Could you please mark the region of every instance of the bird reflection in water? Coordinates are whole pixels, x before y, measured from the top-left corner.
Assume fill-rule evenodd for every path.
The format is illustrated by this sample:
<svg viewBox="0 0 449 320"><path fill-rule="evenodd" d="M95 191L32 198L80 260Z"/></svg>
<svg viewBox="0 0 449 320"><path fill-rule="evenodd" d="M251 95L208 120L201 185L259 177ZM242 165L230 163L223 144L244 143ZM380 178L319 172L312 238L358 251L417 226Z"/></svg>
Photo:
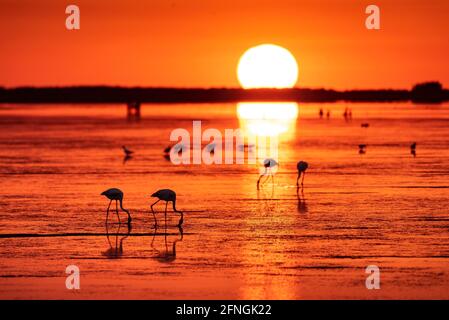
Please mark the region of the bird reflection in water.
<svg viewBox="0 0 449 320"><path fill-rule="evenodd" d="M257 199L264 202L264 208L263 212L268 213L272 213L276 211L276 202L272 200L274 200L275 190L274 184L270 187L272 188L258 189L257 192Z"/></svg>
<svg viewBox="0 0 449 320"><path fill-rule="evenodd" d="M132 228L130 224L127 224L127 232L121 234L120 231L123 225L119 224L117 226L116 232L113 234L109 234L110 228L109 224L106 224L106 234L109 245L109 247L106 251L102 252L102 255L110 259L117 259L122 257L123 253L123 243L125 239L129 236ZM115 231L115 226L114 229ZM112 237L112 242L111 240Z"/></svg>
<svg viewBox="0 0 449 320"><path fill-rule="evenodd" d="M123 164L127 164L125 163L127 162L133 158L134 151L133 151L129 149L125 146L123 144L122 149L124 153Z"/></svg>
<svg viewBox="0 0 449 320"><path fill-rule="evenodd" d="M177 243L183 241L183 228L180 226L178 226L178 238L174 240L172 244L171 249L169 249L167 237L167 228L165 227L164 239L165 249L166 250L160 250L156 248L154 244L156 235L157 233L158 227L156 226L154 230L153 238L152 239L151 243L151 247L155 255L151 257L153 259L159 261L157 262L166 263L170 263L176 260L176 247Z"/></svg>
<svg viewBox="0 0 449 320"><path fill-rule="evenodd" d="M308 212L308 208L305 200L304 193L304 188L301 186L300 188L298 185L297 189L296 193L297 193L298 204L298 208L297 208L299 213L303 213L304 214Z"/></svg>
<svg viewBox="0 0 449 320"><path fill-rule="evenodd" d="M123 165L124 165L130 160L134 157L131 156L125 155L123 159Z"/></svg>

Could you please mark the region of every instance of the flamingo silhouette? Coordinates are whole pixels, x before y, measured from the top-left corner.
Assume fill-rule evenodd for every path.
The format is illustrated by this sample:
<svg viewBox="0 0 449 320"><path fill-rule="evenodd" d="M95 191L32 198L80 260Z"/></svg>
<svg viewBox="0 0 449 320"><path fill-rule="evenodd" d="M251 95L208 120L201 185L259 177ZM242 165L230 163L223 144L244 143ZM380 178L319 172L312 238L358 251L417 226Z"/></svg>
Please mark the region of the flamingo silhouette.
<svg viewBox="0 0 449 320"><path fill-rule="evenodd" d="M119 201L121 210L122 210L128 214L128 224L130 224L132 219L130 213L127 209L123 208L123 203L122 205L124 193L119 189L117 188L111 188L101 193L101 195L103 195L107 197L110 201L107 210L107 212L106 223L107 225L110 206L113 200L117 201L116 202L116 213L120 224L121 222L119 215L117 202Z"/></svg>
<svg viewBox="0 0 449 320"><path fill-rule="evenodd" d="M176 207L176 194L173 190L167 189L160 189L151 195L151 197L155 197L159 199L151 205L151 210L153 214L155 222L155 226L157 226L157 221L155 213L153 209L153 206L159 202L160 200L166 201L165 212L165 224L167 224L167 208L168 202L172 202L173 204L173 208L174 212L179 213L181 216L177 226L181 226L183 222L183 212L177 210Z"/></svg>
<svg viewBox="0 0 449 320"><path fill-rule="evenodd" d="M259 185L262 177L268 175L265 181L271 176L272 180L273 184L274 183L274 179L273 174L271 170L272 167L278 166L278 162L275 160L271 158L268 158L264 160L263 164L264 168L264 172L260 175L258 180L257 183L257 189L259 189Z"/></svg>
<svg viewBox="0 0 449 320"><path fill-rule="evenodd" d="M304 182L305 173L308 168L308 163L304 161L299 161L297 164L297 168L298 172L297 181L296 185L299 186L299 184L298 182L302 174L302 176L301 186L303 186Z"/></svg>

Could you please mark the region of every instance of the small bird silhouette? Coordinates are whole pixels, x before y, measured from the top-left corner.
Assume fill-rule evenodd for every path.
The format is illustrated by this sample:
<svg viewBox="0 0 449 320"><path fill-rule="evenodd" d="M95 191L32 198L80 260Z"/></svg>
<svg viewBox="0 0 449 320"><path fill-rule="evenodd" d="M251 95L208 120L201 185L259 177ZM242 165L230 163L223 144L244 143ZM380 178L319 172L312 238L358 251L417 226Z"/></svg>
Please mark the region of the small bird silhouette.
<svg viewBox="0 0 449 320"><path fill-rule="evenodd" d="M414 142L410 145L411 153L415 158L416 156L416 144L417 146L416 142Z"/></svg>
<svg viewBox="0 0 449 320"><path fill-rule="evenodd" d="M302 178L301 185L305 184L304 183L304 181L305 173L308 168L308 163L304 161L299 161L297 164L298 175L297 178L297 186L299 186L299 184L298 182L302 174Z"/></svg>
<svg viewBox="0 0 449 320"><path fill-rule="evenodd" d="M123 151L125 155L125 157L131 157L131 155L135 152L133 151L132 151L125 146L122 146Z"/></svg>
<svg viewBox="0 0 449 320"><path fill-rule="evenodd" d="M278 166L278 162L275 160L271 158L268 158L263 161L264 171L259 177L258 181L257 182L257 189L259 189L260 182L262 177L264 176L268 176L267 177L265 181L271 176L272 180L273 184L274 183L274 179L273 174L271 168Z"/></svg>
<svg viewBox="0 0 449 320"><path fill-rule="evenodd" d="M127 209L123 208L123 198L124 194L123 193L120 189L116 188L111 188L101 193L101 195L103 195L107 197L110 201L107 210L107 212L106 223L107 225L110 206L113 200L117 201L116 202L116 213L120 224L121 222L119 215L117 202L120 202L120 206L121 210L122 210L128 214L128 224L130 224L132 219L130 213Z"/></svg>
<svg viewBox="0 0 449 320"><path fill-rule="evenodd" d="M363 128L368 128L370 126L369 123L362 123L361 126Z"/></svg>
<svg viewBox="0 0 449 320"><path fill-rule="evenodd" d="M183 152L186 150L184 145L180 143L178 143L176 144L171 146L167 146L164 150L164 157L165 159L170 161L172 159L170 158L172 150L173 150L173 152L178 154L178 157L181 157Z"/></svg>
<svg viewBox="0 0 449 320"><path fill-rule="evenodd" d="M165 224L167 224L167 208L168 202L172 202L173 204L173 208L174 212L178 213L182 216L181 217L178 223L178 226L181 226L183 222L183 212L177 210L176 207L176 194L173 190L167 189L160 189L151 195L151 197L155 197L159 199L151 205L151 209L154 217L155 222L155 226L157 225L157 221L155 213L153 209L153 206L159 202L160 200L166 201L165 212Z"/></svg>
<svg viewBox="0 0 449 320"><path fill-rule="evenodd" d="M238 147L239 150L242 151L246 150L251 151L252 151L255 146L254 144L239 144Z"/></svg>
<svg viewBox="0 0 449 320"><path fill-rule="evenodd" d="M366 145L364 144L359 144L359 154L365 154L366 152Z"/></svg>
<svg viewBox="0 0 449 320"><path fill-rule="evenodd" d="M206 151L212 154L216 153L215 152L216 144L214 143L210 143L212 144L209 144L205 147Z"/></svg>

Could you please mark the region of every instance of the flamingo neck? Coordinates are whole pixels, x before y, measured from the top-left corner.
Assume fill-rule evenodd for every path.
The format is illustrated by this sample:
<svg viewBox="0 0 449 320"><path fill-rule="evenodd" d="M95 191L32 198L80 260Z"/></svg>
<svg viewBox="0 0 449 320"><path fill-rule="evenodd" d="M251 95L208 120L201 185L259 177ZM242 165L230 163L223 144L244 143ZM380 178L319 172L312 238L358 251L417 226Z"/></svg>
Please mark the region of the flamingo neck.
<svg viewBox="0 0 449 320"><path fill-rule="evenodd" d="M175 212L182 213L182 212L177 210L176 207L176 200L174 200L173 203L173 209Z"/></svg>
<svg viewBox="0 0 449 320"><path fill-rule="evenodd" d="M129 211L123 207L122 200L122 199L119 200L120 204L120 208L128 214L129 214Z"/></svg>

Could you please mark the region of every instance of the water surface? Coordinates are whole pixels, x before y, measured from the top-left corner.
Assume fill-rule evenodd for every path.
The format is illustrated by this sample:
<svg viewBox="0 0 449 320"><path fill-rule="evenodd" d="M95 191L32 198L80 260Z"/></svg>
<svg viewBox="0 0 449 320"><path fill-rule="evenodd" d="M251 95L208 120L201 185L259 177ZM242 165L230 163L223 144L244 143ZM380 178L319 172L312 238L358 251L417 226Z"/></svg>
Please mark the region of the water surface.
<svg viewBox="0 0 449 320"><path fill-rule="evenodd" d="M404 104L301 104L293 114L287 111L262 114L264 121L247 119L262 113L257 109L240 111L236 104L143 105L141 121L127 121L124 105L0 105L0 176L2 188L0 202L0 298L100 299L106 298L171 299L308 299L449 298L449 218L447 206L449 191L449 104L435 106ZM162 151L169 143L170 132L176 128L192 129L192 120L202 120L203 128L258 130L279 136L279 167L273 184L267 183L259 191L255 188L260 167L256 164L212 165L174 165L163 157ZM178 193L177 207L186 212L182 232L176 226L178 216L169 211L167 231L163 223L164 204L156 205L160 227L155 231L149 206L154 200L149 194L161 188L171 188ZM132 229L117 224L117 217L112 213L108 229L104 223L107 200L99 194L109 187L118 187L125 191L124 206L130 210L133 217ZM366 290L365 267L376 264L381 270L381 290ZM79 266L81 273L81 290L67 291L65 267L72 264ZM299 159L309 161L304 190L296 189L296 163ZM121 148L125 144L137 153L133 158L124 163ZM352 109L353 119L348 121L341 116L346 106ZM332 111L329 119L317 117L319 108ZM411 155L409 145L415 140L418 145L416 158ZM359 155L358 144L367 144L367 154ZM360 128L365 121L370 124L369 128Z"/></svg>

